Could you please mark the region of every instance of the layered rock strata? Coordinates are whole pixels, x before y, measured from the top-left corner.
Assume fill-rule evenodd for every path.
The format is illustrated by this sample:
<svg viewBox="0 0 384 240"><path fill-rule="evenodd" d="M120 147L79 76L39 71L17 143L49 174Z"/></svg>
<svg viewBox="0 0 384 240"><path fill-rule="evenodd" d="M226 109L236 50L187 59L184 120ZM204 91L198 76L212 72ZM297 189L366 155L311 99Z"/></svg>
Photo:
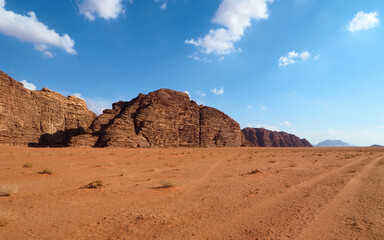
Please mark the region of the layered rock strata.
<svg viewBox="0 0 384 240"><path fill-rule="evenodd" d="M91 127L92 134L83 134L72 138L70 144L74 146L84 145L100 147L199 147L238 147L244 145L245 140L238 123L222 112L214 108L202 106L197 104L189 98L188 94L167 89L162 89L149 93L148 95L140 94L134 99L129 102L118 102L113 104L113 108L104 110L103 114L96 118Z"/></svg>
<svg viewBox="0 0 384 240"><path fill-rule="evenodd" d="M258 147L313 147L306 139L301 139L295 135L283 132L272 131L262 128L246 128L241 131L244 133L245 138L255 146Z"/></svg>
<svg viewBox="0 0 384 240"><path fill-rule="evenodd" d="M17 145L41 145L64 146L72 136L82 133L88 129L96 116L93 112L89 111L84 100L73 96L65 97L44 87L41 91L31 91L23 87L23 84L13 79L3 72L0 71L0 144Z"/></svg>

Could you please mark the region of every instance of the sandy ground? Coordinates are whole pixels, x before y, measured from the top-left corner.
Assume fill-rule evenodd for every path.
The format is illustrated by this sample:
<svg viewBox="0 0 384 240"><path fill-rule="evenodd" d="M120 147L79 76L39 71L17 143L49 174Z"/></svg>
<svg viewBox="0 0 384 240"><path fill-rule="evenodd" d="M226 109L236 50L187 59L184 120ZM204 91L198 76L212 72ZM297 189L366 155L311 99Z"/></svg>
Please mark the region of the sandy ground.
<svg viewBox="0 0 384 240"><path fill-rule="evenodd" d="M8 224L0 227L0 240L12 239L384 239L384 149L375 148L325 149L282 149L260 148L206 149L93 149L87 148L39 149L8 147L0 147L0 185L18 184L19 190L17 194L0 198L0 212L12 214L13 218ZM102 180L103 186L99 189L85 189L81 187L95 180ZM38 173L48 166L55 170L52 175ZM164 180L169 180L175 187L162 188ZM23 168L23 163L33 163L33 168Z"/></svg>

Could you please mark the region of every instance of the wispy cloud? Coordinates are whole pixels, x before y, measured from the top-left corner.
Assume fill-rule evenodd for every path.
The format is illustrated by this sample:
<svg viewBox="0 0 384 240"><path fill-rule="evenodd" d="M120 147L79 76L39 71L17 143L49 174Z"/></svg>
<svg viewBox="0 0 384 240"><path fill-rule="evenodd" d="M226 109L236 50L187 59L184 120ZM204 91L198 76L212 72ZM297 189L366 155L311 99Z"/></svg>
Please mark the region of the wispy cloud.
<svg viewBox="0 0 384 240"><path fill-rule="evenodd" d="M355 126L353 130L339 129L330 128L328 129L316 131L303 131L293 130L292 132L297 135L307 138L310 142L316 144L322 141L327 140L341 140L353 145L362 146L369 146L375 144L384 145L384 129L382 126L368 127L357 127Z"/></svg>
<svg viewBox="0 0 384 240"><path fill-rule="evenodd" d="M236 51L234 44L239 41L240 41L244 34L245 29L251 26L251 20L256 19L254 20L266 19L269 17L268 10L268 3L272 3L274 0L223 0L220 5L212 22L222 26L225 28L211 29L207 35L199 38L186 40L185 43L193 45L199 48L203 53L210 54L212 53L222 55L229 54Z"/></svg>
<svg viewBox="0 0 384 240"><path fill-rule="evenodd" d="M66 34L60 36L55 30L49 28L43 23L38 20L35 13L31 11L26 15L22 15L5 9L5 0L0 0L0 32L6 35L14 37L22 41L31 42L37 50L42 52L44 56L51 57L55 56L47 49L54 47L64 49L67 53L72 54L78 54L74 48L75 42Z"/></svg>
<svg viewBox="0 0 384 240"><path fill-rule="evenodd" d="M216 95L220 95L224 94L224 88L222 87L218 89L216 86L215 88L211 90L212 93Z"/></svg>
<svg viewBox="0 0 384 240"><path fill-rule="evenodd" d="M87 105L88 109L92 111L98 115L102 114L104 109L110 109L114 101L96 97L96 98L85 97L80 93L75 93L71 95L82 99L87 103Z"/></svg>
<svg viewBox="0 0 384 240"><path fill-rule="evenodd" d="M252 109L253 107L253 105L247 105L246 108L248 109Z"/></svg>
<svg viewBox="0 0 384 240"><path fill-rule="evenodd" d="M24 86L26 88L30 90L36 90L36 86L32 83L25 81L27 80L22 80L21 82Z"/></svg>
<svg viewBox="0 0 384 240"><path fill-rule="evenodd" d="M256 128L263 128L274 131L279 131L279 128L275 127L275 126L263 124L254 123L251 123L247 124L247 127Z"/></svg>
<svg viewBox="0 0 384 240"><path fill-rule="evenodd" d="M300 53L293 51L289 52L286 56L281 56L278 61L279 66L282 67L290 65L296 63L301 60L304 61L306 61L311 58L311 53L305 50L304 50ZM319 56L316 56L316 60L318 57Z"/></svg>
<svg viewBox="0 0 384 240"><path fill-rule="evenodd" d="M289 121L285 121L279 124L282 126L288 127L292 125L291 124Z"/></svg>
<svg viewBox="0 0 384 240"><path fill-rule="evenodd" d="M351 32L355 32L363 30L367 30L377 27L380 22L380 18L379 20L377 12L364 13L363 11L359 11L355 16L350 22L348 25L348 30Z"/></svg>
<svg viewBox="0 0 384 240"><path fill-rule="evenodd" d="M205 97L206 95L207 94L202 91L198 91L197 89L196 93L198 96Z"/></svg>
<svg viewBox="0 0 384 240"><path fill-rule="evenodd" d="M84 15L85 17L91 21L93 21L98 17L107 20L112 19L116 19L120 14L124 13L124 9L122 4L122 0L83 0L79 3L78 7L79 6L80 13Z"/></svg>
<svg viewBox="0 0 384 240"><path fill-rule="evenodd" d="M199 56L199 53L198 52L194 52L192 55L188 55L187 57L192 59L196 61L199 61L211 63L212 61L212 60L204 56L203 57Z"/></svg>

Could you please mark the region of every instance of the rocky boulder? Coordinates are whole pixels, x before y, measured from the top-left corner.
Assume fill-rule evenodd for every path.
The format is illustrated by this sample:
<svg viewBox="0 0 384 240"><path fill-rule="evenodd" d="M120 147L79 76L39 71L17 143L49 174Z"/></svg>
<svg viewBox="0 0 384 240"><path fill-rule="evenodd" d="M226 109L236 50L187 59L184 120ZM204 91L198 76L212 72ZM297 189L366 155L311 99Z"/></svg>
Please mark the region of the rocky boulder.
<svg viewBox="0 0 384 240"><path fill-rule="evenodd" d="M3 72L0 71L0 144L17 145L42 145L65 146L70 138L75 135L90 131L89 127L96 117L94 113L88 110L85 101L79 98L71 96L65 97L44 87L41 91L31 91L23 87L23 84L13 79Z"/></svg>
<svg viewBox="0 0 384 240"><path fill-rule="evenodd" d="M306 139L301 139L295 135L282 132L271 131L263 128L246 128L241 131L244 133L245 138L255 146L258 147L313 147Z"/></svg>
<svg viewBox="0 0 384 240"><path fill-rule="evenodd" d="M190 99L188 94L167 89L160 89L160 90L152 92L147 95L141 94L129 102L118 102L114 104L112 109L105 110L103 114L96 118L91 127L92 134L86 134L74 137L71 141L72 146L77 146L76 142L80 142L83 146L85 139L89 139L88 146L105 147L129 147L133 148L140 147L238 147L244 145L245 140L238 123L222 112L216 109L199 105Z"/></svg>

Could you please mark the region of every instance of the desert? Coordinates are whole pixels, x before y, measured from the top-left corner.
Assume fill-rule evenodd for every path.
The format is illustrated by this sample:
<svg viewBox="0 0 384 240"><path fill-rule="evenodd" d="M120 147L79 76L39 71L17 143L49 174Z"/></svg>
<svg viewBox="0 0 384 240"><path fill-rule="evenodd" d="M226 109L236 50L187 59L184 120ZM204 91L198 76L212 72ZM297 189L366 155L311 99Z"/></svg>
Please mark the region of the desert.
<svg viewBox="0 0 384 240"><path fill-rule="evenodd" d="M8 216L8 223L0 228L0 239L383 239L384 232L384 148L342 148L338 149L298 148L162 148L137 149L115 148L35 148L2 146L0 153L0 181L3 186L17 186L18 192L0 197L1 217ZM85 187L95 181L101 181L101 186ZM41 173L46 168L52 170L51 174Z"/></svg>
<svg viewBox="0 0 384 240"><path fill-rule="evenodd" d="M383 23L384 1L250 0L70 0L58 1L36 0L0 0L0 240L194 240L384 240L384 87L383 74L384 29Z"/></svg>

